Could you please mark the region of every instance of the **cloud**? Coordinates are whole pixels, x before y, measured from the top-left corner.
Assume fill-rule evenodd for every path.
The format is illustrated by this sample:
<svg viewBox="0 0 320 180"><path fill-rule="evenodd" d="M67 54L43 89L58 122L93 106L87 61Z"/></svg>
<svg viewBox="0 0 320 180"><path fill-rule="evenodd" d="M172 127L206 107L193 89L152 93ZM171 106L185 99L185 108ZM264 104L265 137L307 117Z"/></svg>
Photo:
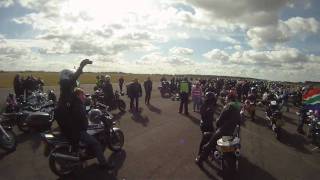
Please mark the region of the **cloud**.
<svg viewBox="0 0 320 180"><path fill-rule="evenodd" d="M320 27L320 23L314 18L293 17L285 21L279 20L279 23L276 25L267 26L263 27L254 27L248 30L247 35L249 39L249 45L254 48L262 48L268 45L274 46L277 43L284 43L289 41L293 39L293 38L307 36L311 34L315 34L319 32Z"/></svg>
<svg viewBox="0 0 320 180"><path fill-rule="evenodd" d="M220 61L225 61L229 60L229 53L228 55L225 51L218 49L214 49L202 55L206 58L213 61L219 60Z"/></svg>
<svg viewBox="0 0 320 180"><path fill-rule="evenodd" d="M0 9L2 7L6 8L14 4L14 1L12 0L1 0L0 3Z"/></svg>
<svg viewBox="0 0 320 180"><path fill-rule="evenodd" d="M172 48L168 51L172 54L179 55L183 55L181 56L186 55L192 55L194 51L193 49L180 47L174 47Z"/></svg>

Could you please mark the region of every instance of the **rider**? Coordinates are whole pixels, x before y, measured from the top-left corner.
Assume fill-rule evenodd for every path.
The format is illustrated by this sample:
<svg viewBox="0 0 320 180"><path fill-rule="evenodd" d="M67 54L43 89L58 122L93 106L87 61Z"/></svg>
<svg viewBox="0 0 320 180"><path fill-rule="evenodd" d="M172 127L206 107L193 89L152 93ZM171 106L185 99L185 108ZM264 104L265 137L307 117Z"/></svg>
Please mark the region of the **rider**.
<svg viewBox="0 0 320 180"><path fill-rule="evenodd" d="M112 168L107 162L103 154L101 146L97 140L91 136L86 132L88 124L88 121L86 117L86 113L84 105L85 95L83 90L77 88L77 80L81 73L84 66L88 64L92 64L92 61L86 59L81 62L79 67L76 72L69 70L65 69L60 72L60 82L59 80L60 88L60 96L57 107L54 114L62 133L70 140L72 144L76 146L80 140L87 144L94 150L98 160L100 168Z"/></svg>
<svg viewBox="0 0 320 180"><path fill-rule="evenodd" d="M202 165L202 161L206 159L207 159L208 156L210 151L216 148L216 144L217 140L223 136L232 136L237 125L239 125L241 120L240 113L241 104L238 102L236 102L237 95L234 91L230 91L228 95L227 96L227 103L224 107L216 123L217 130L215 132L207 144L203 146L202 151L198 157L196 158L196 162L200 165Z"/></svg>
<svg viewBox="0 0 320 180"><path fill-rule="evenodd" d="M206 133L214 132L214 128L213 124L214 118L214 114L216 102L216 97L214 93L212 92L208 92L205 94L205 98L204 103L201 107L200 112L201 116L200 127L202 134L202 138L199 149L198 155L200 155L202 148L205 144L209 141L210 137L206 136L205 132Z"/></svg>
<svg viewBox="0 0 320 180"><path fill-rule="evenodd" d="M105 81L103 83L102 88L104 96L104 101L105 105L110 106L112 105L112 102L114 98L113 88L111 82L110 83L111 77L110 75L106 75L105 77Z"/></svg>

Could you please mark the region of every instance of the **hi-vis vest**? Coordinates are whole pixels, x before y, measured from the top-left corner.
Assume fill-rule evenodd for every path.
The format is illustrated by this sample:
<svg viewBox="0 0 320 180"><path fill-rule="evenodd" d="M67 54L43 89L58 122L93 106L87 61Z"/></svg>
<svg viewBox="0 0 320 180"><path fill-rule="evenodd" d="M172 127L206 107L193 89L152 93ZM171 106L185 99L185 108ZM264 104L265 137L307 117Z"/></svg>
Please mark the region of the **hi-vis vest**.
<svg viewBox="0 0 320 180"><path fill-rule="evenodd" d="M180 93L183 92L189 93L189 86L188 82L182 81L184 82L180 82Z"/></svg>

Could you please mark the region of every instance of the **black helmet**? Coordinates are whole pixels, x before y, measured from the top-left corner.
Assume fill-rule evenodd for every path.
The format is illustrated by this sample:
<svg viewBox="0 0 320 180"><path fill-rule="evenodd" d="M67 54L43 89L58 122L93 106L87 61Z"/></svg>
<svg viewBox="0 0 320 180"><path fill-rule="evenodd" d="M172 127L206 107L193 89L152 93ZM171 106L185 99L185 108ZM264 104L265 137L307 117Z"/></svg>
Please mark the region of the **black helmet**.
<svg viewBox="0 0 320 180"><path fill-rule="evenodd" d="M208 101L214 101L216 98L216 96L213 92L209 91L210 92L206 92L205 95L205 100Z"/></svg>

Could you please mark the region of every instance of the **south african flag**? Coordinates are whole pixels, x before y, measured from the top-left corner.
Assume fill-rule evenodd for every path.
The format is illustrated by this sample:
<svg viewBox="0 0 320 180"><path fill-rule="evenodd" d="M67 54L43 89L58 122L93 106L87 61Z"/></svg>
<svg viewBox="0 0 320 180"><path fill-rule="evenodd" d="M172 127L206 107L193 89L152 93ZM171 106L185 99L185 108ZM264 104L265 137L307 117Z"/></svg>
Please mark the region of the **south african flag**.
<svg viewBox="0 0 320 180"><path fill-rule="evenodd" d="M303 95L303 104L307 109L314 110L320 110L320 87L314 87L310 89Z"/></svg>

